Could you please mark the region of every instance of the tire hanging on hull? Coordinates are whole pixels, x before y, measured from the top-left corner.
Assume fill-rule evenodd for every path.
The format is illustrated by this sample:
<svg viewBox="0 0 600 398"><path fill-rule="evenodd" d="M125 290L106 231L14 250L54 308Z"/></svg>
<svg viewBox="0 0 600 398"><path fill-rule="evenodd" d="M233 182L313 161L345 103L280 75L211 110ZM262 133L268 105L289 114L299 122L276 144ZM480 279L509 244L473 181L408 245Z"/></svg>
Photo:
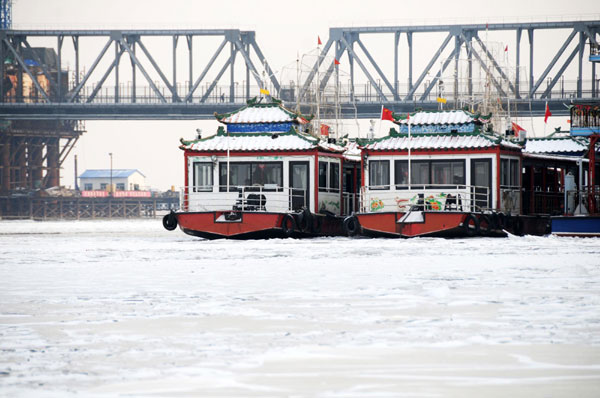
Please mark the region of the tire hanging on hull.
<svg viewBox="0 0 600 398"><path fill-rule="evenodd" d="M479 220L472 214L467 214L464 220L463 221L463 227L466 235L470 237L471 237L475 236L479 234L480 230Z"/></svg>
<svg viewBox="0 0 600 398"><path fill-rule="evenodd" d="M163 226L166 230L171 231L175 230L176 229L178 224L177 219L177 218L173 212L169 212L171 213L165 215L162 220Z"/></svg>
<svg viewBox="0 0 600 398"><path fill-rule="evenodd" d="M285 214L282 219L281 226L283 233L286 238L292 237L296 228L296 223L293 216L289 214Z"/></svg>
<svg viewBox="0 0 600 398"><path fill-rule="evenodd" d="M344 220L343 225L344 232L346 236L351 237L357 235L360 229L360 224L357 217L353 215L348 217Z"/></svg>

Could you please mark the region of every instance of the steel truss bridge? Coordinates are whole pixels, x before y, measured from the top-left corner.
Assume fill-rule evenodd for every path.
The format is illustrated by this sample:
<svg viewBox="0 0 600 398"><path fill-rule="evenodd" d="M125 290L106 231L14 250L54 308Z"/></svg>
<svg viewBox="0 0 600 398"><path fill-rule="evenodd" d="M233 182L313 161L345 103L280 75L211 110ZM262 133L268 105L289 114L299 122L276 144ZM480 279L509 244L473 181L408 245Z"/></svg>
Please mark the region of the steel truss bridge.
<svg viewBox="0 0 600 398"><path fill-rule="evenodd" d="M554 115L568 115L565 105L574 100L593 100L598 98L599 82L596 78L595 62L591 62L591 75L586 80L583 67L589 68L588 47L599 45L600 21L557 22L332 28L320 56L306 79L293 87L281 85L256 41L255 32L232 29L218 30L0 30L0 59L11 58L17 85L0 78L0 120L19 120L212 119L215 111L221 113L235 109L265 88L294 108L299 96L301 105L319 70L325 68L322 86L334 75L335 63L324 64L330 57L342 61L350 70L349 82L344 82L346 95L340 98L345 117L378 118L382 105L397 112L409 112L416 108L437 109L440 81L452 62L455 68L464 52L471 65L476 65L487 72L502 101L521 112L535 116L543 115L546 101ZM482 38L483 32L502 32L503 38L513 35L516 39L515 56L516 74L509 76L501 66L501 62ZM552 47L555 55L545 63L541 74L534 75L534 51L537 33L544 31L555 31L562 36L561 42L538 42L537 46ZM416 69L413 60L413 41L432 32L444 37L433 53L425 54L430 61L421 69ZM54 70L33 51L31 43L33 39L52 43L57 56ZM365 43L365 36L393 38L393 47L383 55ZM57 71L64 70L66 42L74 60L73 78ZM221 42L212 53L205 46L199 55L194 43L208 38ZM171 56L155 49L150 43L157 38L169 41ZM246 70L241 83L236 80L236 61L240 57ZM79 60L83 52L95 54L93 63L83 68ZM448 97L447 109L461 105L455 89ZM521 39L527 35L528 62L522 60ZM120 73L124 59L129 60L130 68L126 83ZM104 42L99 50L82 39L89 38ZM462 96L474 95L476 88L469 84ZM10 66L1 61L0 76L4 76ZM376 56L381 59L393 52L393 61L377 62ZM407 74L400 76L399 59L406 65ZM576 60L577 76L566 70ZM406 40L406 54L400 54L401 40ZM26 92L24 82L28 78L34 88ZM183 65L187 66L186 77L177 76ZM518 72L525 66L529 74ZM40 74L48 84L40 84ZM472 70L469 66L469 83L472 77ZM197 61L203 68L193 68Z"/></svg>

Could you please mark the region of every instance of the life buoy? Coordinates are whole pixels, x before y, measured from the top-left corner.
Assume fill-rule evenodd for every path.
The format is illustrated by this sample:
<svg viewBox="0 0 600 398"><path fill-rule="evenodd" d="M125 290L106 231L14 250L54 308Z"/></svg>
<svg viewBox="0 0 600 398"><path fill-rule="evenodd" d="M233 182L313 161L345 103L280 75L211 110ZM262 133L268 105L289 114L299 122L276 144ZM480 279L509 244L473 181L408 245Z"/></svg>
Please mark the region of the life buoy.
<svg viewBox="0 0 600 398"><path fill-rule="evenodd" d="M472 214L467 214L464 219L463 222L463 227L466 235L470 237L471 237L475 236L479 234L479 220Z"/></svg>
<svg viewBox="0 0 600 398"><path fill-rule="evenodd" d="M293 235L294 231L296 228L296 224L294 218L289 214L285 214L282 219L281 226L284 236L289 238Z"/></svg>
<svg viewBox="0 0 600 398"><path fill-rule="evenodd" d="M166 230L171 231L175 230L177 226L177 219L174 213L172 212L170 213L165 215L162 220L163 226Z"/></svg>
<svg viewBox="0 0 600 398"><path fill-rule="evenodd" d="M323 217L315 215L315 216L312 217L311 228L312 232L318 234L320 233L322 229Z"/></svg>
<svg viewBox="0 0 600 398"><path fill-rule="evenodd" d="M479 226L479 231L482 235L486 236L491 234L493 227L492 222L489 216L485 214L481 214L478 218Z"/></svg>
<svg viewBox="0 0 600 398"><path fill-rule="evenodd" d="M343 222L343 226L345 234L350 237L358 234L360 228L360 224L356 216L347 216Z"/></svg>

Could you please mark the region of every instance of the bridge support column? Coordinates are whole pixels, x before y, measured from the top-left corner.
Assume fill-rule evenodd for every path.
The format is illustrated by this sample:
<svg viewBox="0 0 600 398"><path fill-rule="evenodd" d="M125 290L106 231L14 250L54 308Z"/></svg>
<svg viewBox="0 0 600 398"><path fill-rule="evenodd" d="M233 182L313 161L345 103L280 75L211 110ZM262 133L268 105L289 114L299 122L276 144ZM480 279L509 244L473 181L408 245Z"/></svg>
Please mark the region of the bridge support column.
<svg viewBox="0 0 600 398"><path fill-rule="evenodd" d="M43 175L43 158L42 154L43 150L41 143L36 141L35 143L30 143L30 153L29 164L30 172L32 183L32 188L35 189L41 188Z"/></svg>
<svg viewBox="0 0 600 398"><path fill-rule="evenodd" d="M1 190L3 193L7 193L10 191L11 171L10 157L11 147L11 140L8 136L4 136L1 154L2 164L2 179Z"/></svg>
<svg viewBox="0 0 600 398"><path fill-rule="evenodd" d="M52 187L60 185L59 159L59 138L51 138L47 143L47 182L46 187Z"/></svg>

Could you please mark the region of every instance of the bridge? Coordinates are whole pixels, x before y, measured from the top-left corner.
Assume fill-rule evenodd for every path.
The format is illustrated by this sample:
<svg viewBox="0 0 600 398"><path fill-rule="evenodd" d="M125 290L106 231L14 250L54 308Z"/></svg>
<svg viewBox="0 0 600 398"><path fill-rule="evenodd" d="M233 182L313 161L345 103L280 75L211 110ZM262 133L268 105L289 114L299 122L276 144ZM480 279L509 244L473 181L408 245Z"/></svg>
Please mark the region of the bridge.
<svg viewBox="0 0 600 398"><path fill-rule="evenodd" d="M257 42L255 32L234 29L212 30L0 30L0 59L9 59L12 63L0 63L0 77L12 72L14 80L0 79L0 120L19 120L212 119L215 111L221 113L235 109L264 88L285 101L288 106L305 105L319 70L324 70L320 82L323 88L337 72L333 57L350 70L348 81L341 82L340 101L343 117L377 118L382 105L397 112L412 111L416 108L438 109L437 97L445 97L447 108L462 107L475 97L482 98L491 85L498 104L532 116L541 116L547 102L554 115L568 115L565 105L574 100L592 100L598 97L599 82L596 78L595 63L588 60L586 42L597 46L600 21L586 21L452 25L439 25L331 28L318 60L304 79L291 85L281 85ZM481 38L489 32L502 32L502 37L514 36L516 41L513 73L505 69L506 61ZM443 38L431 53L419 49L419 56L427 56L428 62L418 70L413 55L419 39L430 36ZM53 43L56 59L51 63L31 44L36 40ZM534 64L534 47L553 47L554 56L540 66ZM393 48L369 47L365 38L393 38ZM557 43L540 42L539 32L555 31L564 37ZM521 62L521 40L527 35L528 62ZM92 64L84 66L79 63L82 53L94 55ZM483 85L474 74L475 67L484 71L488 86ZM66 56L75 65L70 74L65 72L64 63ZM168 43L167 48L153 46L153 39ZM575 76L567 70L574 61L578 64ZM123 72L122 62L129 59L130 69ZM463 78L457 75L461 65L465 65ZM584 76L584 67L591 70L588 80ZM405 65L404 76L400 71L400 59ZM185 64L185 77L178 75ZM544 71L535 76L536 68Z"/></svg>

